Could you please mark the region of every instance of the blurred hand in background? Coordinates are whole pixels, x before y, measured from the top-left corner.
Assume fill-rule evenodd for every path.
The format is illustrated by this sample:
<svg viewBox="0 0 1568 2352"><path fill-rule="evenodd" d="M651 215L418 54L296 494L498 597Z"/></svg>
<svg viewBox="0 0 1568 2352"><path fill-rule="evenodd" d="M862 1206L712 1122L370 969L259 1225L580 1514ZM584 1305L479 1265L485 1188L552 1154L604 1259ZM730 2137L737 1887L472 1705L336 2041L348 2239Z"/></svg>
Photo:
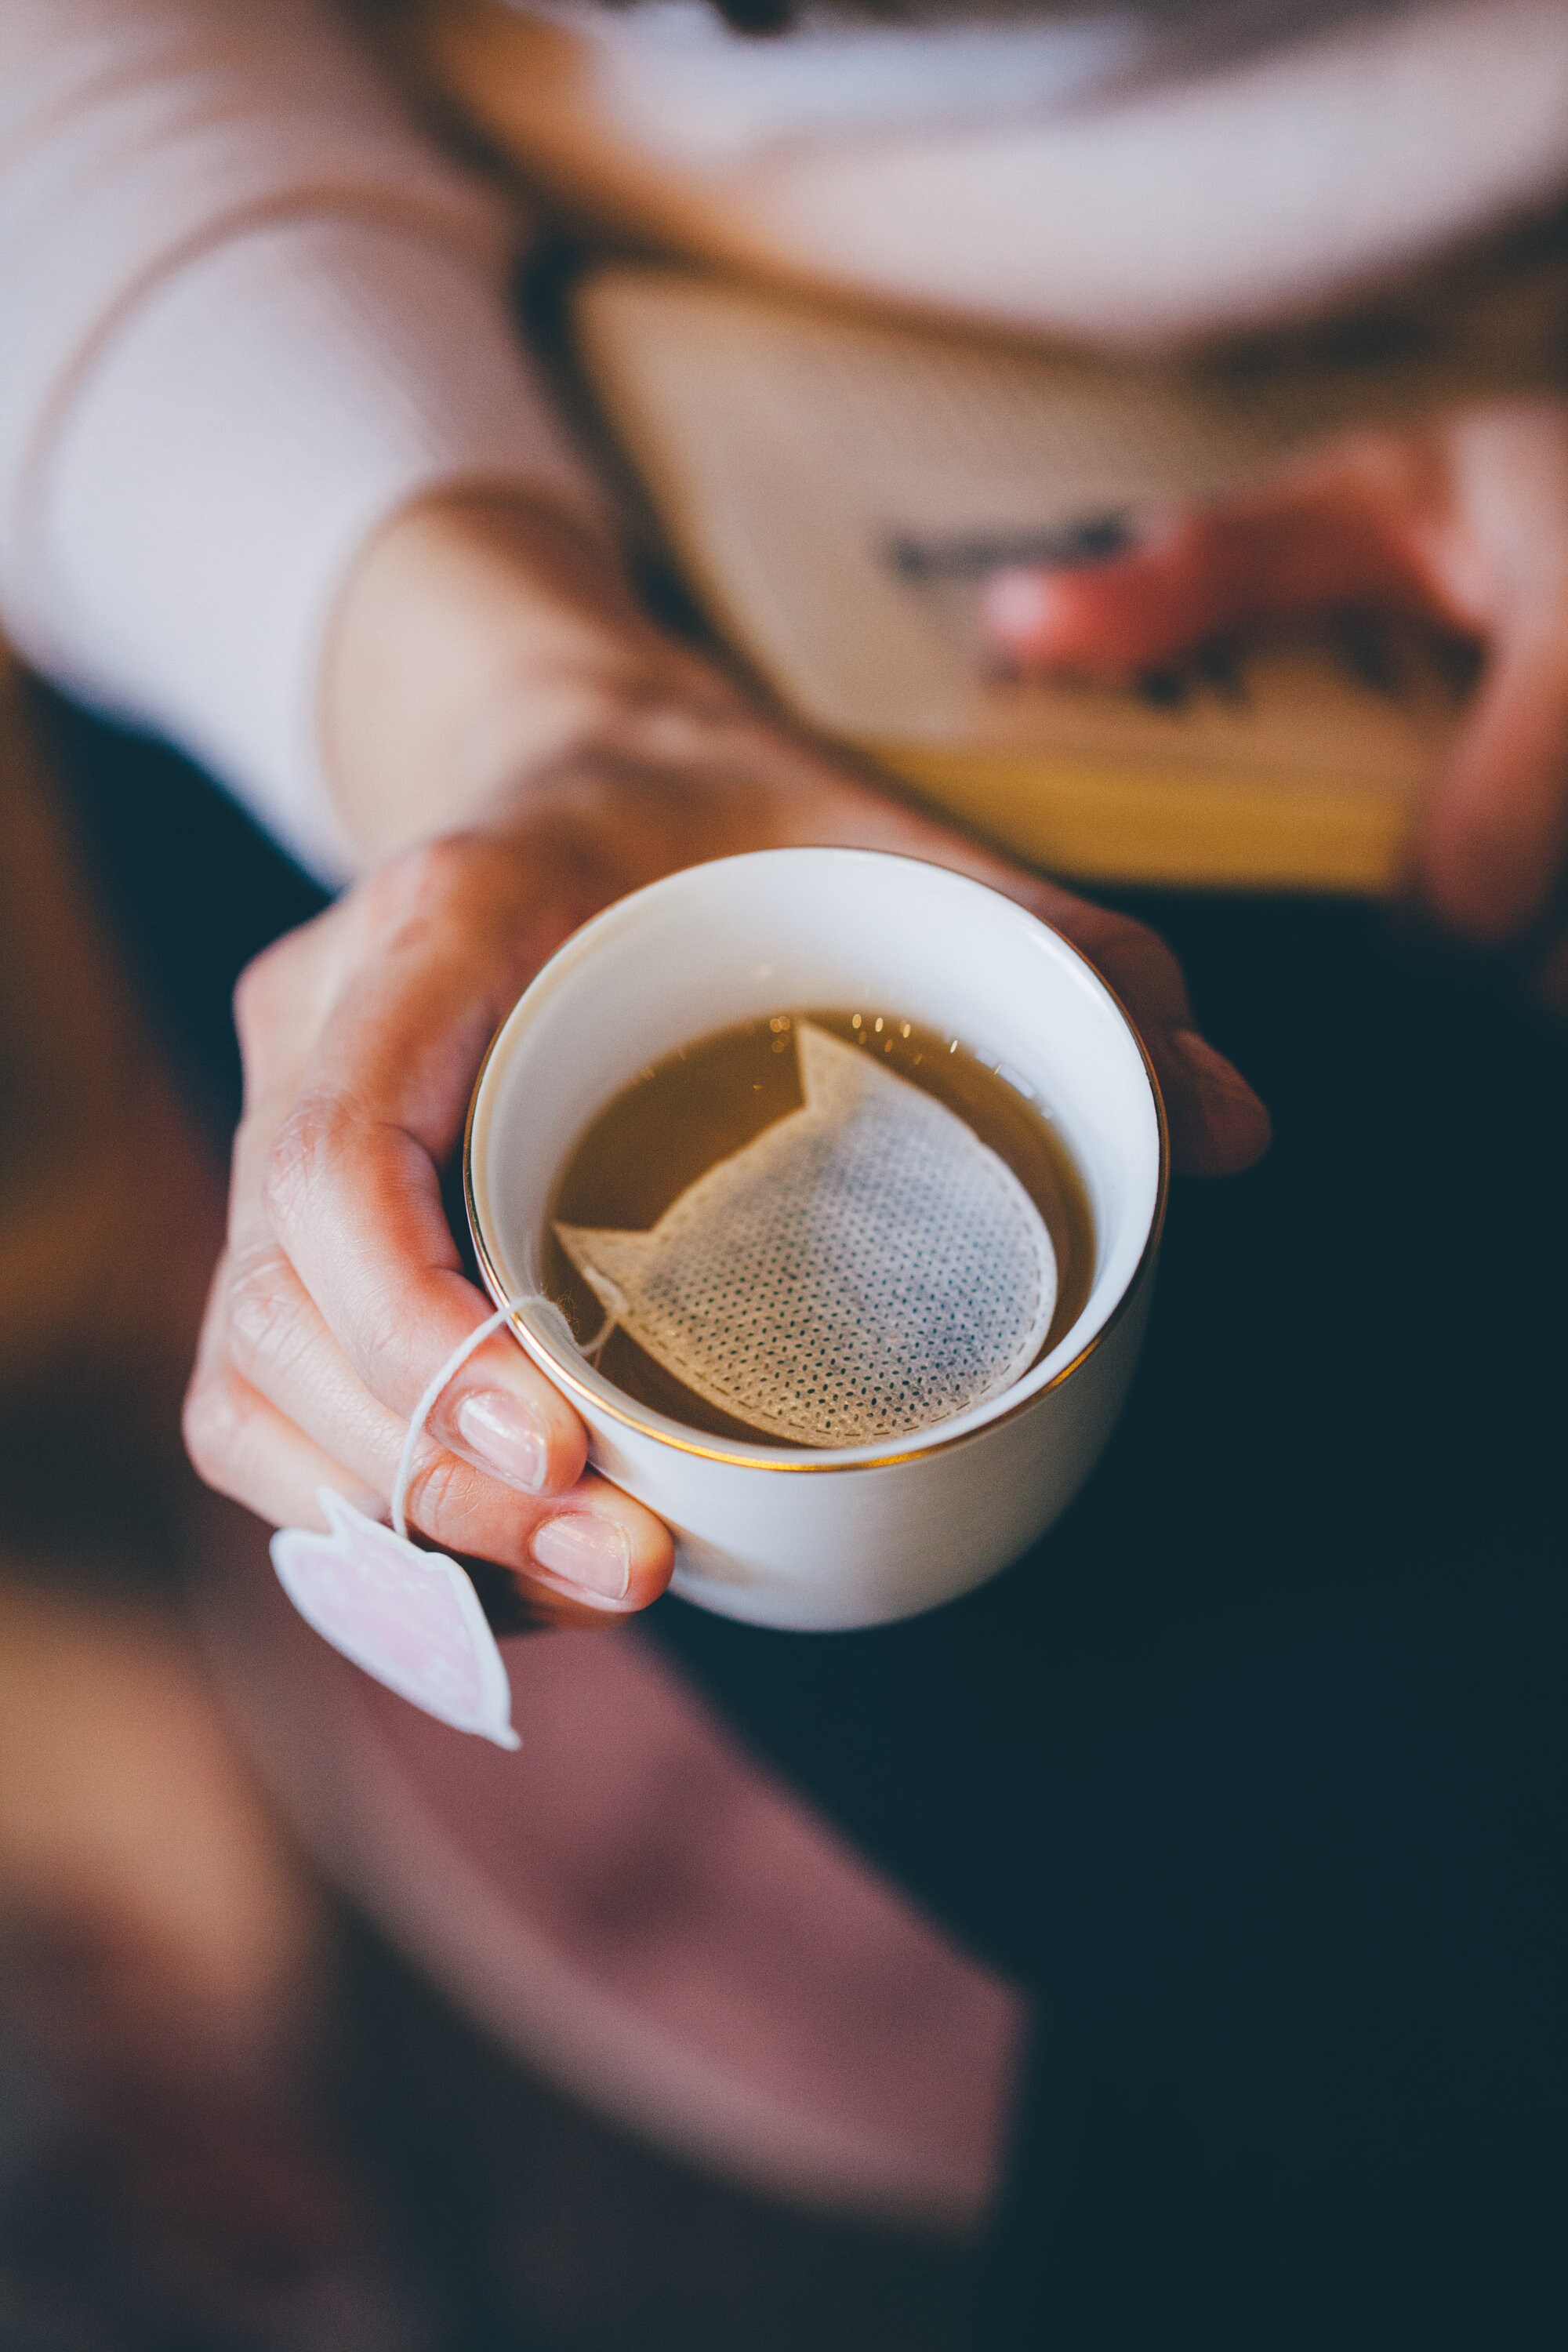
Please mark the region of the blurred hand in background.
<svg viewBox="0 0 1568 2352"><path fill-rule="evenodd" d="M1431 792L1413 852L1412 884L1436 918L1478 945L1499 946L1526 934L1547 915L1568 858L1568 406L1547 399L1453 413L1412 430L1347 433L1294 462L1259 489L1173 516L1126 554L1080 570L1006 570L989 582L984 612L991 639L1016 668L1120 679L1204 645L1336 614L1373 612L1424 621L1472 642L1484 652L1483 674L1453 750ZM1568 1002L1568 950L1559 950L1543 973L1547 989Z"/></svg>

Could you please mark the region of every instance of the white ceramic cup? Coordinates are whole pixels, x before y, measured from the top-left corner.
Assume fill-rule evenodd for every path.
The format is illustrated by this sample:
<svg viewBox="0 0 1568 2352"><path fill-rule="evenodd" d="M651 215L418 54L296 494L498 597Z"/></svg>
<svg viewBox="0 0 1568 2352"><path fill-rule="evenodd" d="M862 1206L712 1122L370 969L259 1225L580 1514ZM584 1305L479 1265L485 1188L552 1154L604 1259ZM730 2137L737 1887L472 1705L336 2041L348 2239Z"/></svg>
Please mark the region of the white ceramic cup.
<svg viewBox="0 0 1568 2352"><path fill-rule="evenodd" d="M563 1341L558 1316L526 1304L511 1318L519 1340L588 1423L593 1464L665 1520L678 1541L674 1591L731 1618L792 1630L848 1629L900 1619L965 1593L1019 1555L1066 1507L1100 1454L1128 1388L1146 1318L1168 1175L1163 1109L1148 1058L1113 993L1064 938L987 887L923 862L866 851L804 848L755 853L684 870L617 902L574 934L538 974L494 1039L476 1088L465 1154L468 1213L483 1276L498 1305L541 1291L545 1219L553 1187L576 1141L607 1101L652 1061L720 1027L783 1011L870 1003L941 1030L1024 1079L1063 1133L1088 1188L1097 1240L1093 1282L1082 1314L1043 1360L998 1397L906 1439L830 1450L732 1442L679 1423L627 1397Z"/></svg>

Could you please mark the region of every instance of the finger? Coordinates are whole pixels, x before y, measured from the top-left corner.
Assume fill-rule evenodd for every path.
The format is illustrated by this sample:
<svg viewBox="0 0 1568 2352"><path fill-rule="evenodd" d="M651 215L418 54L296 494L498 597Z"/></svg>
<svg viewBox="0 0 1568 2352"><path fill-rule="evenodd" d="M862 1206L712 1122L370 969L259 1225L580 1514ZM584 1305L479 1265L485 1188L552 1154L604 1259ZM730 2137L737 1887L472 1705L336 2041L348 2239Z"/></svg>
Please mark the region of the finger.
<svg viewBox="0 0 1568 2352"><path fill-rule="evenodd" d="M369 1392L276 1241L234 1252L227 1305L229 1351L253 1385L384 1494L389 1492L408 1418ZM545 1498L568 1492L581 1475L586 1457L587 1432L561 1392L551 1384L504 1330L486 1340L442 1391L427 1416L429 1440L470 1465L476 1476L498 1489L490 1508L500 1528L519 1497ZM489 1302L465 1284L471 1304L458 1327L462 1338L489 1316ZM436 1353L430 1367L432 1378L445 1358Z"/></svg>
<svg viewBox="0 0 1568 2352"><path fill-rule="evenodd" d="M445 1550L493 1560L515 1572L531 1605L557 1622L603 1621L647 1606L665 1589L674 1559L668 1532L646 1508L592 1474L578 1480L566 1494L531 1504L493 1486L434 1442L420 1446L409 1495L409 1518ZM321 1527L318 1490L325 1485L373 1517L384 1517L385 1500L402 1450L403 1433L389 1419L379 1449L351 1448L349 1459L327 1451L237 1369L226 1345L229 1286L220 1268L186 1402L184 1431L191 1457L206 1482L276 1525Z"/></svg>
<svg viewBox="0 0 1568 2352"><path fill-rule="evenodd" d="M1240 1173L1261 1159L1269 1148L1273 1131L1268 1109L1237 1068L1194 1028L1149 1033L1146 1040L1166 1104L1173 1163L1178 1172L1201 1176L1221 1176Z"/></svg>
<svg viewBox="0 0 1568 2352"><path fill-rule="evenodd" d="M265 1196L273 1152L265 1105L261 1116L243 1120L235 1145L229 1232L229 1343L251 1382L321 1443L373 1477L384 1475L389 1432L402 1429L416 1398L400 1413L369 1392L278 1242ZM499 1332L459 1369L431 1411L428 1426L431 1438L510 1489L534 1496L563 1495L583 1475L587 1432L566 1401L506 1332ZM489 1303L454 1269L444 1268L443 1331L453 1334L448 1344L434 1339L421 1393L443 1360L489 1312ZM456 1256L443 1217L433 1243Z"/></svg>
<svg viewBox="0 0 1568 2352"><path fill-rule="evenodd" d="M512 1572L519 1593L533 1617L561 1626L606 1626L648 1605L667 1585L674 1554L667 1532L638 1506L598 1477L588 1476L568 1496L543 1511L531 1530L528 1556ZM194 1462L206 1482L274 1525L324 1529L326 1522L318 1496L324 1486L371 1518L385 1519L384 1499L360 1486L348 1467L336 1463L237 1374L221 1368L193 1385L185 1416L186 1441ZM468 1547L437 1535L439 1549L462 1555Z"/></svg>
<svg viewBox="0 0 1568 2352"><path fill-rule="evenodd" d="M531 1538L531 1558L524 1582L536 1604L543 1593L572 1606L574 1622L612 1619L646 1608L666 1590L674 1566L674 1544L666 1528L630 1496L592 1472L537 1523Z"/></svg>
<svg viewBox="0 0 1568 2352"><path fill-rule="evenodd" d="M325 1525L316 1496L326 1486L368 1517L381 1517L385 1497L275 1410L231 1369L226 1344L229 1265L226 1255L215 1273L183 1414L183 1433L189 1458L205 1484L274 1525L321 1528Z"/></svg>
<svg viewBox="0 0 1568 2352"><path fill-rule="evenodd" d="M408 1519L444 1549L496 1561L595 1607L637 1609L657 1596L668 1580L672 1549L666 1529L650 1513L599 1479L578 1475L559 1496L528 1496L489 1476L427 1432L416 1450L406 1500ZM287 1260L275 1251L231 1272L226 1303L228 1347L219 1377L243 1381L246 1391L289 1430L308 1428L310 1456L324 1448L364 1488L385 1499L395 1484L405 1440L406 1422L365 1391ZM253 1410L247 1427L247 1462L278 1429L274 1420ZM291 1472L289 1491L296 1501L311 1491ZM243 1498L255 1504L261 1482L255 1475ZM500 1334L489 1344L516 1350L516 1343ZM276 1482L266 1488L271 1503L279 1500ZM578 1470L585 1446L579 1423Z"/></svg>
<svg viewBox="0 0 1568 2352"><path fill-rule="evenodd" d="M1121 678L1215 639L1319 615L1363 602L1424 610L1431 603L1411 562L1392 539L1383 511L1338 484L1290 490L1277 497L1179 517L1128 555L1104 563L1071 569L1011 569L994 575L983 594L982 623L995 647L1023 671L1061 668Z"/></svg>
<svg viewBox="0 0 1568 2352"><path fill-rule="evenodd" d="M1499 944L1528 929L1542 916L1568 859L1568 598L1524 611L1520 626L1500 632L1477 698L1425 815L1415 857L1417 887L1439 918L1479 944Z"/></svg>
<svg viewBox="0 0 1568 2352"><path fill-rule="evenodd" d="M457 1143L475 1068L530 960L516 907L488 906L482 856L469 873L460 844L426 894L426 901L390 939L330 1015L297 1100L283 1118L260 1183L265 1216L363 1385L385 1406L405 1418L439 1365L473 1327L484 1304L462 1274L442 1200L437 1167ZM509 1370L493 1349L454 1384L452 1410L480 1387L510 1399L527 1416L568 1411L516 1349ZM463 1441L482 1450L500 1436L498 1416L471 1413Z"/></svg>
<svg viewBox="0 0 1568 2352"><path fill-rule="evenodd" d="M1236 1067L1195 1029L1182 967L1164 943L1143 924L1063 892L1049 891L1040 910L1089 958L1117 993L1143 1040L1164 1097L1173 1166L1182 1173L1215 1176L1238 1173L1264 1156L1272 1137L1268 1109Z"/></svg>

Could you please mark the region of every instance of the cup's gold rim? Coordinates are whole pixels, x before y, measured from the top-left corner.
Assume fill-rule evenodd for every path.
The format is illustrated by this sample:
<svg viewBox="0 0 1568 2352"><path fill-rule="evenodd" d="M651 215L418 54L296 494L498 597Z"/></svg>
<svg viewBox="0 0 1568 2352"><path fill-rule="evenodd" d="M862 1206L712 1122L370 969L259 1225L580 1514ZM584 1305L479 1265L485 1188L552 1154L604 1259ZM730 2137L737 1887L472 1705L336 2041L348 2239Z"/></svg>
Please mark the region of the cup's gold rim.
<svg viewBox="0 0 1568 2352"><path fill-rule="evenodd" d="M890 1468L937 1454L977 1439L1025 1412L1075 1375L1119 1325L1151 1272L1163 1234L1170 1188L1169 1124L1161 1082L1142 1036L1119 992L1066 933L1033 910L1004 899L1057 939L1090 973L1113 1003L1140 1054L1154 1106L1157 1129L1157 1194L1143 1249L1124 1289L1103 1323L1076 1355L1046 1383L973 1427L874 1457L836 1458L829 1454L792 1455L762 1449L731 1450L660 1415L647 1414L589 1386L524 1325L521 1309L509 1318L510 1327L531 1360L537 1349L548 1377L593 1408L638 1434L698 1458L748 1470L818 1475ZM516 1008L515 1003L500 1022L485 1050L470 1096L463 1136L463 1192L468 1227L481 1273L496 1307L504 1307L510 1296L486 1242L475 1197L473 1140L478 1107L491 1061ZM955 875L958 870L895 852L874 852Z"/></svg>

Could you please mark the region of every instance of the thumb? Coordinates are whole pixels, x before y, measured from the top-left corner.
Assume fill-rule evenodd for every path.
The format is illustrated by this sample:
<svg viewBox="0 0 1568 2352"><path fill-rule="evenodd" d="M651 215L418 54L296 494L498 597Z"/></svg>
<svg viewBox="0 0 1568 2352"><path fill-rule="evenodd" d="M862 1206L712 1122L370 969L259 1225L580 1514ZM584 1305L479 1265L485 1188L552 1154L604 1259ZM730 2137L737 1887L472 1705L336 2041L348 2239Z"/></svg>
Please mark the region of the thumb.
<svg viewBox="0 0 1568 2352"><path fill-rule="evenodd" d="M993 575L983 594L982 624L995 649L1024 672L1056 667L1119 677L1193 649L1208 640L1370 600L1406 606L1422 602L1419 583L1388 532L1386 519L1350 484L1328 482L1175 517L1127 555L1085 568L1010 569Z"/></svg>

